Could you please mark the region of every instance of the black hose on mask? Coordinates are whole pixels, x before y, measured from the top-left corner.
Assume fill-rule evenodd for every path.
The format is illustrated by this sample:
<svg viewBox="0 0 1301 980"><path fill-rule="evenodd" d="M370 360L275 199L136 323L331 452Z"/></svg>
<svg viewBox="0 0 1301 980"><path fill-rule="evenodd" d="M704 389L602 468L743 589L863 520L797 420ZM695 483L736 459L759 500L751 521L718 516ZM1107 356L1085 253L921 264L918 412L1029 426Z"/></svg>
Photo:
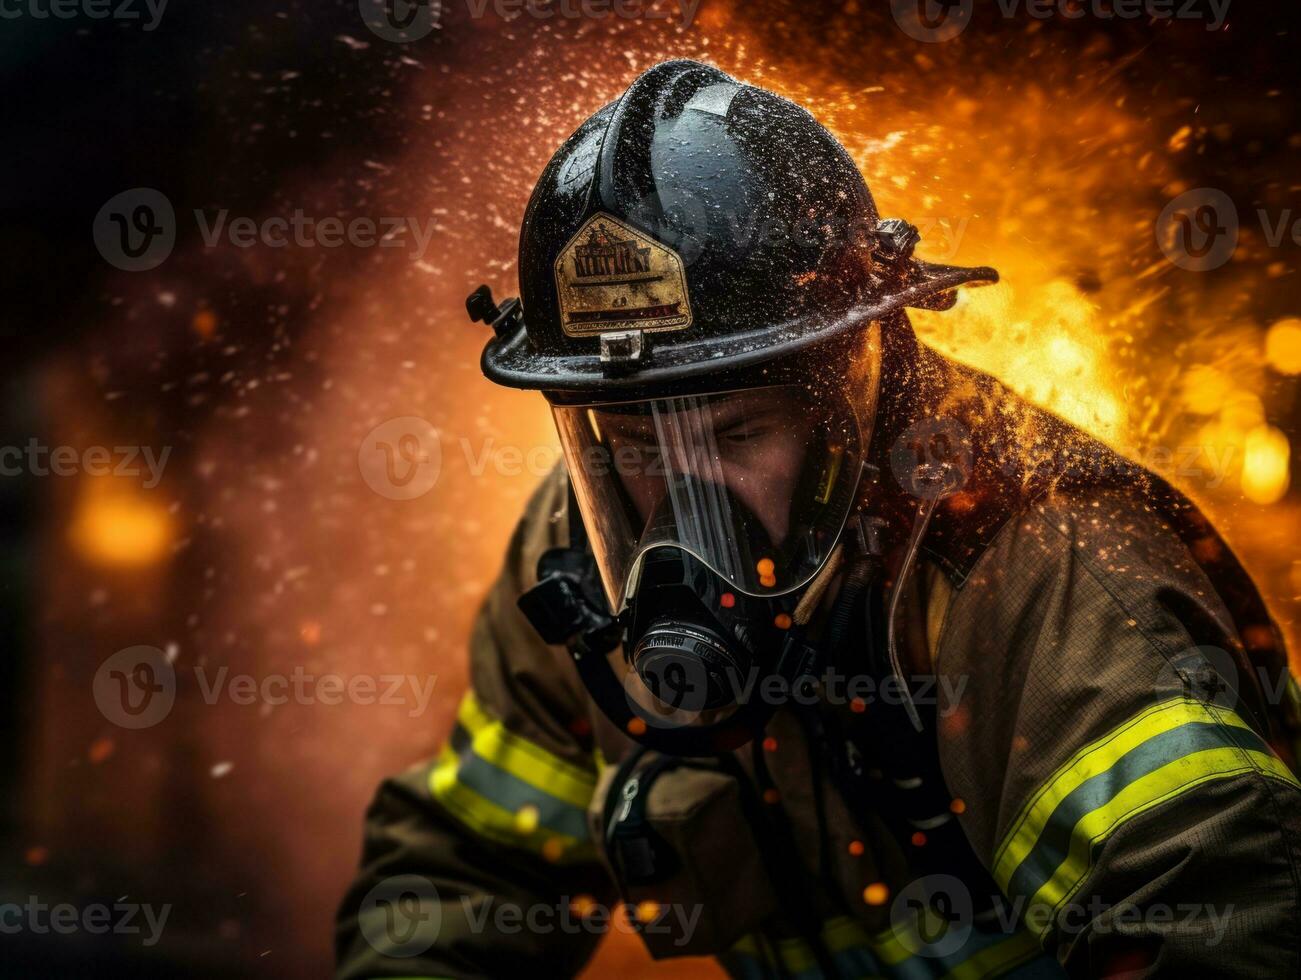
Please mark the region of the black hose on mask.
<svg viewBox="0 0 1301 980"><path fill-rule="evenodd" d="M876 555L859 553L851 564L844 583L829 614L826 626L826 641L823 647L832 656L843 647L855 622L856 614L866 589L874 579L880 565L880 560Z"/></svg>

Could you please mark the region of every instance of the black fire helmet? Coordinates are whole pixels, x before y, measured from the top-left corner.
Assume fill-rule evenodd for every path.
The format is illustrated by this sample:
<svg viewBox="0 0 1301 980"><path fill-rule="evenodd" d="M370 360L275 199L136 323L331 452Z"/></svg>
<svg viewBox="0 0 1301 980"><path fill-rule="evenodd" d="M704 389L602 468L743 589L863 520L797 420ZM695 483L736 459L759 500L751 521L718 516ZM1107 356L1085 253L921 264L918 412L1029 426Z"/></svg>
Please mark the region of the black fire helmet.
<svg viewBox="0 0 1301 980"><path fill-rule="evenodd" d="M912 257L918 232L904 221L879 219L873 198L848 153L805 109L773 93L738 82L713 66L678 59L649 68L620 98L585 121L548 163L528 204L521 232L519 266L522 301L508 300L498 307L483 286L466 303L473 318L491 323L496 334L483 352L482 367L488 379L508 387L543 390L554 401L637 398L740 386L757 371L771 384L779 366L905 307L948 309L962 284L998 281L995 270L931 264Z"/></svg>

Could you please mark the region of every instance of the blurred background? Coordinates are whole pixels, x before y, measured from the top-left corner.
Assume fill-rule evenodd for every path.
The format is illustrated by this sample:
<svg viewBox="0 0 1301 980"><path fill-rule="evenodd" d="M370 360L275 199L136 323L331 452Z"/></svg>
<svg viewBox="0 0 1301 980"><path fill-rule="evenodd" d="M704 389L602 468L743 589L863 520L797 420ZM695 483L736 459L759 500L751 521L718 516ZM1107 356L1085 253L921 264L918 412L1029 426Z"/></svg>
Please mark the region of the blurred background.
<svg viewBox="0 0 1301 980"><path fill-rule="evenodd" d="M171 907L161 935L139 932L25 928L0 938L0 976L328 976L334 908L358 857L362 814L377 781L436 749L466 681L465 636L525 498L558 455L542 399L489 386L477 369L486 329L465 320L463 297L481 281L514 295L518 225L532 184L559 142L649 65L672 56L696 57L804 103L841 138L867 175L882 213L920 226L926 257L1000 267L1004 284L969 294L952 313L918 316L921 336L1167 474L1208 509L1259 581L1295 652L1301 648L1301 564L1298 560L1301 309L1295 224L1301 216L1296 4L1194 4L1200 19L1117 18L1107 2L1065 3L1042 20L1016 4L979 3L963 31L917 38L917 15L882 2L666 1L618 8L542 1L531 10L467 0L418 9L404 42L371 0L183 0L100 19L91 0L54 17L43 1L6 7L3 49L3 386L0 390L0 903ZM165 717L123 716L106 705L117 651L152 646L176 679ZM710 964L652 965L634 938L617 934L601 950L589 976L719 975ZM383 469L382 442L404 449L388 420L416 418L425 427L420 449L438 479L404 483ZM327 219L374 221L384 242L337 242ZM141 256L112 244L148 227L170 228ZM328 675L376 682L340 698L312 682ZM1179 206L1206 240L1180 239ZM930 12L964 17L961 3L934 3Z"/></svg>

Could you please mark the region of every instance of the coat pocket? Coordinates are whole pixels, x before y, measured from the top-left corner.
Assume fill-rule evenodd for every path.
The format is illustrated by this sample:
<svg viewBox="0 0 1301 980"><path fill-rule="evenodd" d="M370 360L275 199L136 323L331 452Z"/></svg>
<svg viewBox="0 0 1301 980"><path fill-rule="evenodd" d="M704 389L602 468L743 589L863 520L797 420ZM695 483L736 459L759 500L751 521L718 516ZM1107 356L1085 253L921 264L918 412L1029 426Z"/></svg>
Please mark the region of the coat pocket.
<svg viewBox="0 0 1301 980"><path fill-rule="evenodd" d="M692 955L717 955L731 948L736 941L757 929L777 911L777 898L764 866L764 858L748 818L747 793L752 791L732 774L706 764L648 753L630 765L610 766L602 775L589 815L594 839L603 843L602 854L649 952L655 959Z"/></svg>

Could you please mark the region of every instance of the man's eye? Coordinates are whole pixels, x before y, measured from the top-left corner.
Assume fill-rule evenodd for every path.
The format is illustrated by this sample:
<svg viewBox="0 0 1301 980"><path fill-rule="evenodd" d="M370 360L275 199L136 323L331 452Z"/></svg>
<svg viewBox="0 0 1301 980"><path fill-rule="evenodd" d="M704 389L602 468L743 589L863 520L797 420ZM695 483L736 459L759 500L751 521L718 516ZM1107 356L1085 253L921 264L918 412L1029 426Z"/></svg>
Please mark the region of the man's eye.
<svg viewBox="0 0 1301 980"><path fill-rule="evenodd" d="M790 422L779 417L773 417L767 412L757 415L753 415L739 419L722 427L721 432L731 438L754 439L769 435Z"/></svg>
<svg viewBox="0 0 1301 980"><path fill-rule="evenodd" d="M765 433L765 427L749 425L741 425L727 429L718 436L724 442L731 445L738 445L762 437Z"/></svg>

